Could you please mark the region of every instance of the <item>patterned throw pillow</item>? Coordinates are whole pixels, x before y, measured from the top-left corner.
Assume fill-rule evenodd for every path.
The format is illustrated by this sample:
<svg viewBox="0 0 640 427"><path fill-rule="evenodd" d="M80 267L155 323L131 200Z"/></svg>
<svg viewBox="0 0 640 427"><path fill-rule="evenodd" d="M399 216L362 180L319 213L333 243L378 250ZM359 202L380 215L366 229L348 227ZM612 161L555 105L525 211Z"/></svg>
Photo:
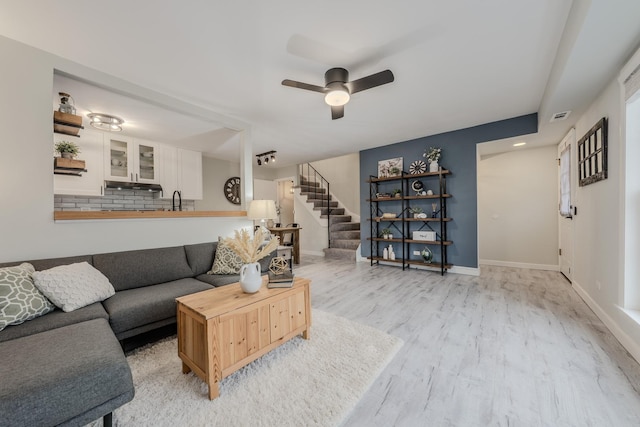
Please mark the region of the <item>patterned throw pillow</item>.
<svg viewBox="0 0 640 427"><path fill-rule="evenodd" d="M0 268L0 331L9 325L17 325L48 313L54 310L55 306L42 295L34 285L32 275L35 271L33 266L28 263L23 263L18 266Z"/></svg>
<svg viewBox="0 0 640 427"><path fill-rule="evenodd" d="M214 262L211 270L206 274L239 274L240 268L242 267L243 263L239 256L223 241L220 241L217 246Z"/></svg>
<svg viewBox="0 0 640 427"><path fill-rule="evenodd" d="M64 265L33 273L33 279L36 287L53 303L64 311L69 312L96 302L102 301L115 294L115 290L107 278L102 273L86 262Z"/></svg>

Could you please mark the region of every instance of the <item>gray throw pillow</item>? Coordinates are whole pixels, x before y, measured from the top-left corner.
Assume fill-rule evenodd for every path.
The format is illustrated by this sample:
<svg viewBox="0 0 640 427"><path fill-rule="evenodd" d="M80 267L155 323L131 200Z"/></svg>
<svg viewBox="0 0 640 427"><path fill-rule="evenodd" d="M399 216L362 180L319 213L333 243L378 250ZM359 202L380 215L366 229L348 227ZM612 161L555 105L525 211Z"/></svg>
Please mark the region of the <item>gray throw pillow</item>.
<svg viewBox="0 0 640 427"><path fill-rule="evenodd" d="M22 262L19 266L0 268L0 331L9 325L17 325L53 311L55 307L35 286L32 279L32 275L35 270L31 264Z"/></svg>

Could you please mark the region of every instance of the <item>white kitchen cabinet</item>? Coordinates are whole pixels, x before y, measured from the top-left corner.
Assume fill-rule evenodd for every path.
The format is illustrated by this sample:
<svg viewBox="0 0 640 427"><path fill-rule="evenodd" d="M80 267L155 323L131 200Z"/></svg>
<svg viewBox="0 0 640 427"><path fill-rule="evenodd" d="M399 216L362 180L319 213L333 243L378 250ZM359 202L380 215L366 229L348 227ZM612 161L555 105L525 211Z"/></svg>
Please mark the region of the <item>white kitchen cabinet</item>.
<svg viewBox="0 0 640 427"><path fill-rule="evenodd" d="M127 182L152 183L160 183L158 164L162 162L158 160L159 143L117 135L105 135L104 152L104 164L105 172L104 176L105 180Z"/></svg>
<svg viewBox="0 0 640 427"><path fill-rule="evenodd" d="M160 183L163 189L162 198L168 199L172 199L174 191L180 191L183 200L202 200L203 196L202 167L202 153L189 150L179 149L175 147L162 145L160 148L160 157L162 160L162 170Z"/></svg>
<svg viewBox="0 0 640 427"><path fill-rule="evenodd" d="M54 194L69 195L103 196L103 133L99 131L94 131L86 129L81 132L81 138L74 138L61 134L55 133L53 139L54 144L61 141L69 141L71 140L79 146L80 152L77 159L85 161L85 167L88 172L82 172L81 176L67 175L54 175Z"/></svg>

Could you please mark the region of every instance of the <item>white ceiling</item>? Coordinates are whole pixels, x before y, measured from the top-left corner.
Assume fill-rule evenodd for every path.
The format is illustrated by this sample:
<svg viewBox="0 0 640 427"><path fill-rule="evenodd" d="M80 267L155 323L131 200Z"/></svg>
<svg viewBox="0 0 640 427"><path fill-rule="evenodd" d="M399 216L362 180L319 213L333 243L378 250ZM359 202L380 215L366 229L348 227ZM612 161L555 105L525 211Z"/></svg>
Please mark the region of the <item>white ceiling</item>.
<svg viewBox="0 0 640 427"><path fill-rule="evenodd" d="M279 154L278 165L323 159L374 147L536 112L540 112L540 134L525 138L530 146L556 143L620 68L640 42L640 3L636 0L462 0L451 2L436 0L410 0L395 2L376 0L328 0L313 2L294 0L196 1L111 0L107 6L81 0L3 0L0 4L0 34L136 84L251 124L255 153L276 149ZM236 137L215 124L184 117L154 123L150 118L163 116L156 111L145 115L141 106L103 94L96 100L81 88L68 89L81 108L109 108L105 112L121 116L145 137L165 141L172 138L192 148L200 147L220 158L237 156ZM389 68L396 75L393 83L355 94L346 106L344 119L333 121L321 94L280 86L284 77L322 86L324 71L335 66L346 67L352 80ZM573 110L567 121L548 124L552 112ZM506 149L512 141L482 145L485 152Z"/></svg>

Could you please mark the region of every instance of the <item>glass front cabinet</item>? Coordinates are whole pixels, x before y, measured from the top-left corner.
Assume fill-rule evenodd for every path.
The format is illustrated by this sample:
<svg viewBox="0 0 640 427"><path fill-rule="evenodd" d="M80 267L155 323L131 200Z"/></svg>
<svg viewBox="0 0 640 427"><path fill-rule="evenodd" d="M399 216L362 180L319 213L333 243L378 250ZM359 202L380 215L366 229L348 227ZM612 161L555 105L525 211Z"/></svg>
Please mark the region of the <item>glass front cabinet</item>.
<svg viewBox="0 0 640 427"><path fill-rule="evenodd" d="M157 163L157 157L159 145L153 142L121 136L108 137L105 141L105 179L114 181L148 183L159 183L159 178Z"/></svg>

